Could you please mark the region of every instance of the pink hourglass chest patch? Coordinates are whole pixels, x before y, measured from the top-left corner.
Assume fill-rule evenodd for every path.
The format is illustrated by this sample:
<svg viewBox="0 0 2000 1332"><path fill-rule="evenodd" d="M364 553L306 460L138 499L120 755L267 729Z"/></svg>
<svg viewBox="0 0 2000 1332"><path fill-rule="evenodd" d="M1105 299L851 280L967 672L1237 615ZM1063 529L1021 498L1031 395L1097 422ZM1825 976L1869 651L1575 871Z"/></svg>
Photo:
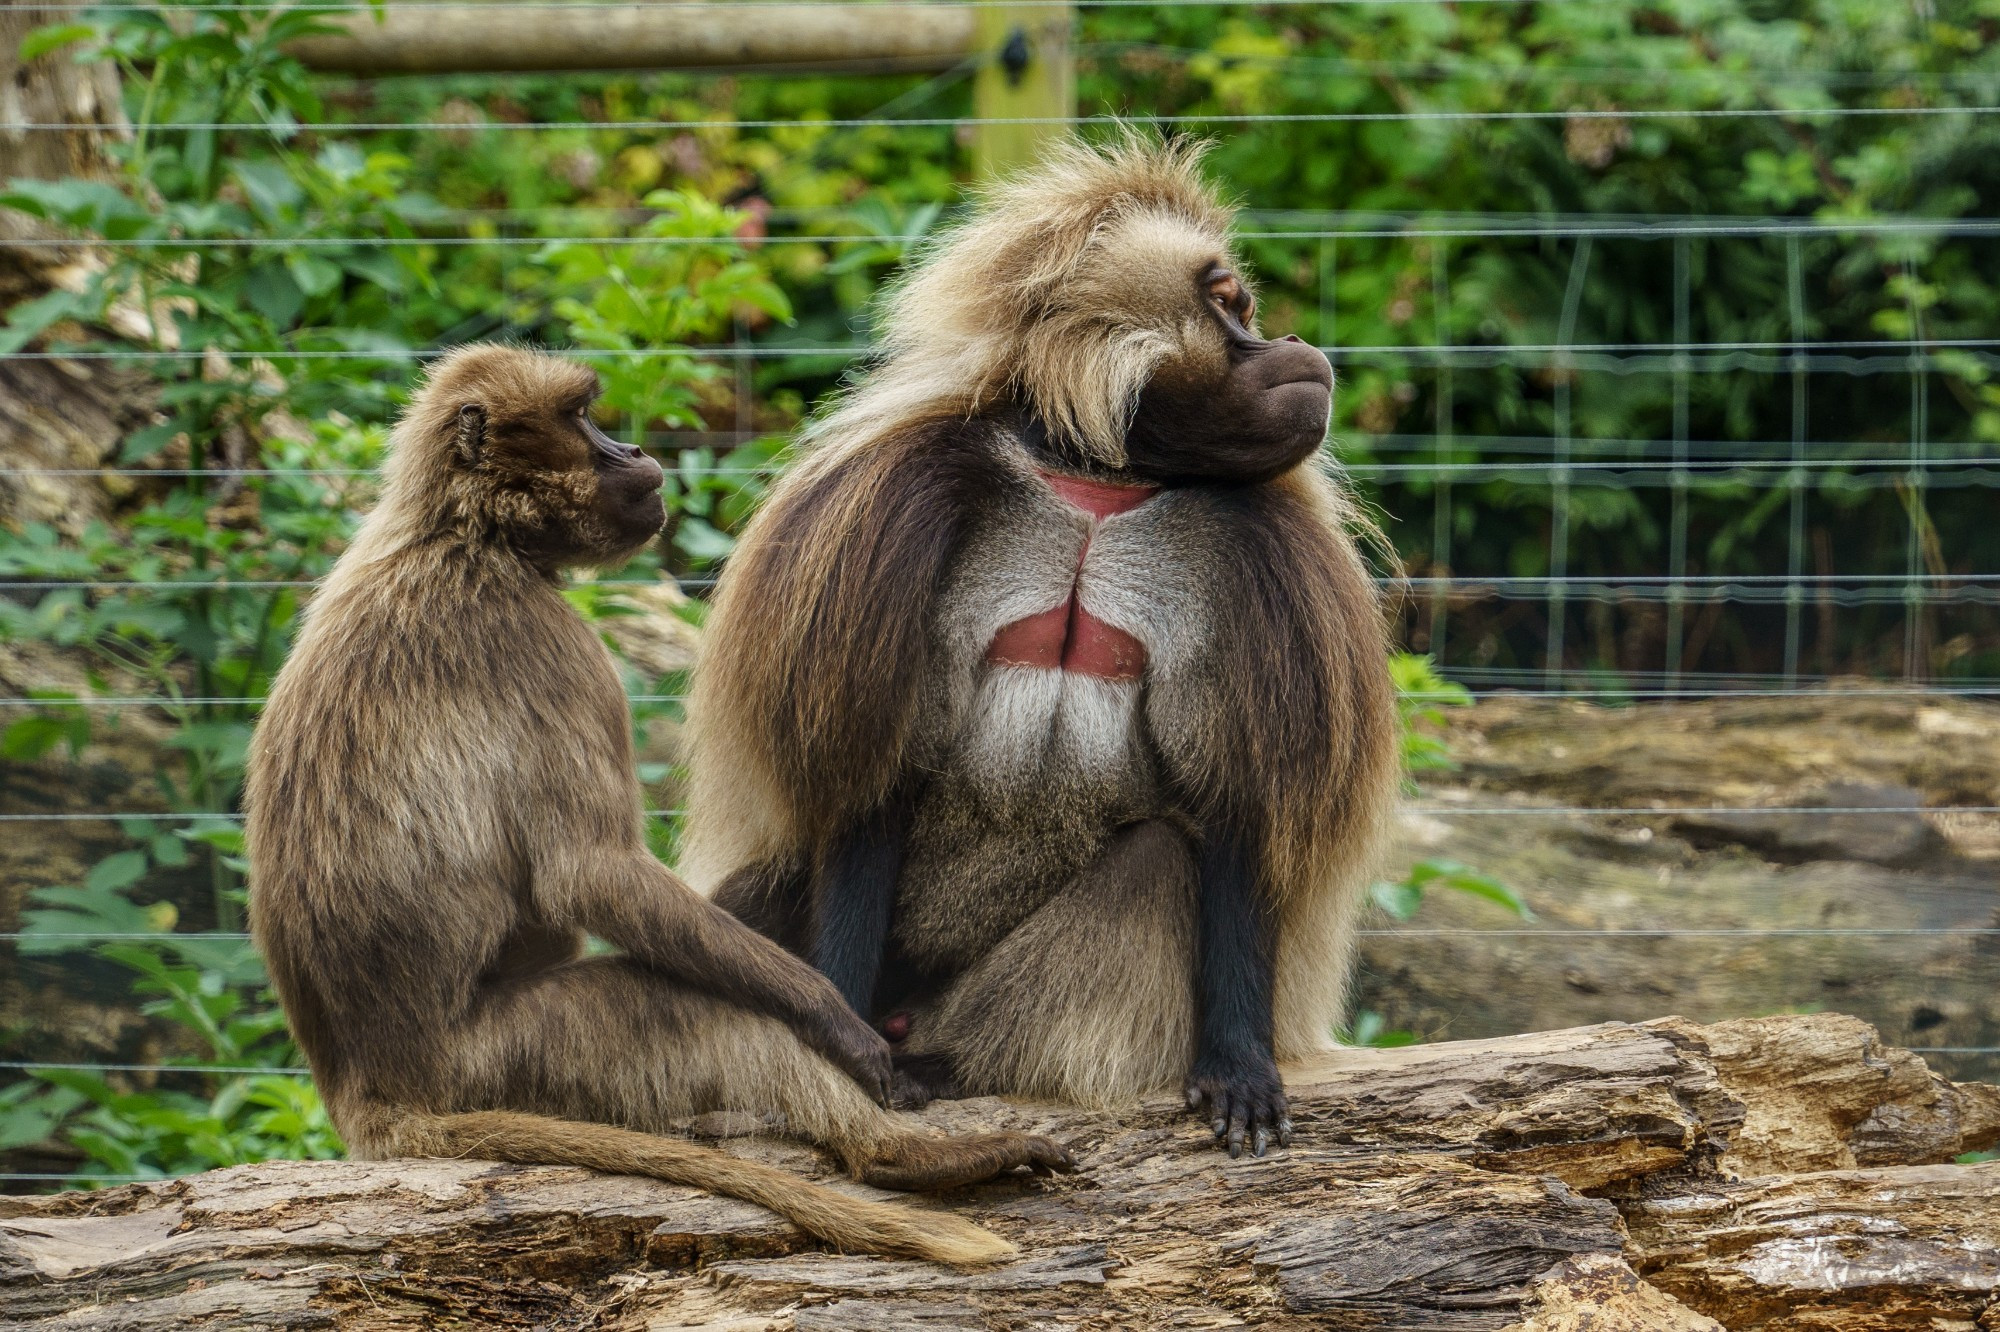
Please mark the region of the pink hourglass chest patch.
<svg viewBox="0 0 2000 1332"><path fill-rule="evenodd" d="M1066 601L1008 625L995 634L985 653L988 664L1063 670L1110 680L1136 680L1142 675L1146 661L1145 649L1134 636L1095 617L1081 605L1077 584L1088 549L1087 539L1079 555ZM1158 486L1114 483L1041 472L1042 479L1070 506L1100 521L1136 508L1157 493Z"/></svg>

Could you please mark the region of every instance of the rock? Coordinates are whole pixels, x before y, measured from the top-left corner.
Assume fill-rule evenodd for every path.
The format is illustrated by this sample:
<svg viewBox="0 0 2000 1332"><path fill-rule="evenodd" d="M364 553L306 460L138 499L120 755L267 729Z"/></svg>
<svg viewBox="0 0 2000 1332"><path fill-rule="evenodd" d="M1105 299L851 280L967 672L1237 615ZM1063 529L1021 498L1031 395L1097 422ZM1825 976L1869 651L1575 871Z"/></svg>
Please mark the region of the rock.
<svg viewBox="0 0 2000 1332"><path fill-rule="evenodd" d="M1882 813L1774 813L1676 816L1670 826L1697 848L1735 842L1781 864L1818 860L1848 860L1895 868L1917 867L1934 858L1949 844L1916 810L1922 808L1923 794L1911 786L1838 783L1791 803L1798 810L1878 810Z"/></svg>
<svg viewBox="0 0 2000 1332"><path fill-rule="evenodd" d="M601 624L621 654L643 677L654 680L693 668L701 640L696 626L681 615L690 599L671 581L651 585L618 587L618 599L637 613L611 616Z"/></svg>
<svg viewBox="0 0 2000 1332"><path fill-rule="evenodd" d="M1952 931L2000 929L2000 815L1953 811L1952 806L2000 807L2000 705L1921 694L1878 696L1831 691L1804 698L1732 698L1620 708L1496 695L1451 715L1449 740L1462 768L1426 778L1390 868L1430 856L1458 860L1507 882L1537 913L1531 922L1467 895L1433 889L1409 923L1375 919L1361 952L1356 1002L1426 1039L1480 1037L1679 1011L1698 1021L1825 1007L1853 1010L1900 1046L2000 1048L2000 936ZM1941 1052L1927 1057L1960 1077L2000 1075L2000 1056ZM1853 804L1898 804L1923 814L1818 815L1806 809L1847 804L1858 786L1873 792ZM1654 810L1785 807L1777 816L1691 816ZM1791 851L1774 852L1767 820L1776 820Z"/></svg>

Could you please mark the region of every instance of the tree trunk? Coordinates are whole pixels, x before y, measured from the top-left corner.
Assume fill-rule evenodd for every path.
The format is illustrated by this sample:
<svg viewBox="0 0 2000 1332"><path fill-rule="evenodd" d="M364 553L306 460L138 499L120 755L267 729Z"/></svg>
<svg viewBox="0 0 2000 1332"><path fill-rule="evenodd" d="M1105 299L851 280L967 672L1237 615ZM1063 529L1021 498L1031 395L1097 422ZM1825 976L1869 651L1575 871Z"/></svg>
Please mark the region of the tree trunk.
<svg viewBox="0 0 2000 1332"><path fill-rule="evenodd" d="M0 1203L0 1321L68 1329L517 1327L874 1329L1216 1327L1637 1332L1994 1328L2000 1321L2000 1164L1940 1164L2000 1138L2000 1087L1950 1084L1852 1018L1816 1014L1697 1026L1675 1019L1431 1046L1337 1052L1287 1072L1298 1143L1264 1160L1228 1161L1173 1100L1150 1101L1118 1116L988 1099L934 1105L923 1117L940 1128L1015 1127L1050 1132L1075 1146L1084 1169L1071 1179L1006 1181L909 1204L967 1214L1018 1242L1021 1255L991 1269L961 1270L827 1252L761 1208L651 1181L463 1160L247 1165L171 1182ZM809 1170L817 1159L799 1147L739 1138L729 1149ZM742 1131L711 1116L698 1132Z"/></svg>
<svg viewBox="0 0 2000 1332"><path fill-rule="evenodd" d="M52 473L94 469L114 455L124 436L150 414L151 380L141 372L100 362L0 361L0 523L46 522L72 533L108 512L115 487L93 476L65 476ZM17 58L22 39L36 28L71 21L75 13L31 8L17 0L5 0L0 5L0 179L108 178L114 170L105 153L108 137L127 134L116 71L108 62L78 64L68 48L23 63ZM61 236L36 219L0 208L0 308L38 297L55 286L78 287L99 259L84 245L47 245ZM55 130L30 128L50 124L82 126Z"/></svg>
<svg viewBox="0 0 2000 1332"><path fill-rule="evenodd" d="M66 49L23 64L17 57L22 40L36 28L73 21L74 13L29 7L20 0L7 0L0 4L0 179L18 178L53 179L72 176L101 177L110 171L104 155L104 134L127 132L115 68L105 63L77 64ZM27 125L52 123L84 125L91 128L57 131L27 129Z"/></svg>

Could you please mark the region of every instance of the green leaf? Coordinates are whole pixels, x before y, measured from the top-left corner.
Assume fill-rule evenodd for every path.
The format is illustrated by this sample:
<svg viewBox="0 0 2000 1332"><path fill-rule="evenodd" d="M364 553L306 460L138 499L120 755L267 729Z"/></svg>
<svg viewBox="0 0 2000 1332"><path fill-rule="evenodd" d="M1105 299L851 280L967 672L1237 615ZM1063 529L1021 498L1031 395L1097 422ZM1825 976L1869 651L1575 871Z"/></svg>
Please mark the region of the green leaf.
<svg viewBox="0 0 2000 1332"><path fill-rule="evenodd" d="M216 143L216 132L211 128L201 127L183 131L182 161L198 192L205 195L208 191Z"/></svg>
<svg viewBox="0 0 2000 1332"><path fill-rule="evenodd" d="M245 293L252 307L280 329L289 328L303 308L305 296L284 265L279 263L264 263L251 270L244 280Z"/></svg>
<svg viewBox="0 0 2000 1332"><path fill-rule="evenodd" d="M31 30L23 39L18 48L18 58L23 64L66 46L97 36L97 29L90 24L73 23L44 26Z"/></svg>
<svg viewBox="0 0 2000 1332"><path fill-rule="evenodd" d="M305 193L283 161L243 161L232 164L231 171L253 208L265 222L276 222L291 215L304 200Z"/></svg>
<svg viewBox="0 0 2000 1332"><path fill-rule="evenodd" d="M343 271L339 265L315 255L300 254L287 257L286 266L294 280L307 297L319 296L335 290L341 282Z"/></svg>
<svg viewBox="0 0 2000 1332"><path fill-rule="evenodd" d="M29 716L16 721L0 732L0 757L14 761L31 762L42 758L58 745L67 742L73 757L79 753L89 738L89 723L87 717Z"/></svg>
<svg viewBox="0 0 2000 1332"><path fill-rule="evenodd" d="M400 292L406 287L406 275L401 263L394 254L379 250L363 250L342 258L341 263L348 271L389 292Z"/></svg>
<svg viewBox="0 0 2000 1332"><path fill-rule="evenodd" d="M1422 903L1423 889L1417 884L1406 880L1401 882L1379 881L1371 885L1370 896L1375 905L1397 920L1410 920Z"/></svg>
<svg viewBox="0 0 2000 1332"><path fill-rule="evenodd" d="M17 303L9 310L5 328L0 330L0 355L20 350L58 321L79 314L86 303L81 295L60 289L53 289L36 298Z"/></svg>
<svg viewBox="0 0 2000 1332"><path fill-rule="evenodd" d="M1504 906L1523 920L1534 920L1534 913L1516 893L1499 880L1487 875L1467 871L1449 875L1440 880L1441 886Z"/></svg>
<svg viewBox="0 0 2000 1332"><path fill-rule="evenodd" d="M240 825L231 823L186 830L179 834L185 840L213 847L227 854L242 854L245 850L245 838Z"/></svg>
<svg viewBox="0 0 2000 1332"><path fill-rule="evenodd" d="M171 419L138 429L127 436L120 452L120 460L128 463L142 461L153 456L166 447L178 436L183 433L183 428L178 419Z"/></svg>
<svg viewBox="0 0 2000 1332"><path fill-rule="evenodd" d="M143 878L149 867L147 856L143 852L129 851L114 854L99 862L87 873L84 885L86 890L95 893L113 892L131 886Z"/></svg>
<svg viewBox="0 0 2000 1332"><path fill-rule="evenodd" d="M699 518L686 517L675 530L673 541L675 546L698 561L712 561L724 558L734 549L735 539Z"/></svg>
<svg viewBox="0 0 2000 1332"><path fill-rule="evenodd" d="M104 182L81 179L42 180L18 178L9 182L6 193L0 196L0 205L83 228L100 229L107 218L150 216L121 189Z"/></svg>
<svg viewBox="0 0 2000 1332"><path fill-rule="evenodd" d="M47 937L88 933L163 933L172 929L177 917L171 903L135 904L120 892L102 892L68 885L35 889L30 896L36 907L22 913L18 950L25 955L45 955L89 950L94 946L90 941L67 938Z"/></svg>

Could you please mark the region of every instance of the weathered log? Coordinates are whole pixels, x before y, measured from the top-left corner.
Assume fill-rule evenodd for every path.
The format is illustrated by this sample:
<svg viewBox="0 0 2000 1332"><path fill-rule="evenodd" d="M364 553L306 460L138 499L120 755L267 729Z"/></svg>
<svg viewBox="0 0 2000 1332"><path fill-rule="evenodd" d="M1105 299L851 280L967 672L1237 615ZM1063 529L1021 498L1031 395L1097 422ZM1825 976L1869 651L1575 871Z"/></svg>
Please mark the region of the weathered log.
<svg viewBox="0 0 2000 1332"><path fill-rule="evenodd" d="M1086 1169L1073 1179L1004 1181L909 1205L965 1212L1019 1242L1021 1256L990 1269L961 1271L826 1251L761 1208L644 1180L468 1161L270 1162L174 1181L36 1199L0 1198L0 1317L6 1327L121 1328L493 1327L903 1329L1144 1325L1665 1332L1792 1328L1993 1328L2000 1320L2000 1164L1944 1164L2000 1139L2000 1087L1946 1082L1851 1018L1815 1014L1700 1026L1673 1019L1405 1049L1343 1051L1287 1071L1299 1141L1266 1160L1228 1161L1169 1098L1112 1115L986 1099L938 1104L924 1114L937 1127L1007 1126L1052 1132L1075 1145ZM805 1148L741 1135L757 1125L709 1117L690 1126L736 1151L824 1174Z"/></svg>
<svg viewBox="0 0 2000 1332"><path fill-rule="evenodd" d="M524 3L517 6L404 6L353 17L329 16L329 24L343 31L295 40L286 49L311 69L366 74L615 69L783 68L793 70L932 70L955 66L976 50L976 20L969 6L877 6L812 3L733 7L716 4L601 6L582 11L560 4Z"/></svg>

